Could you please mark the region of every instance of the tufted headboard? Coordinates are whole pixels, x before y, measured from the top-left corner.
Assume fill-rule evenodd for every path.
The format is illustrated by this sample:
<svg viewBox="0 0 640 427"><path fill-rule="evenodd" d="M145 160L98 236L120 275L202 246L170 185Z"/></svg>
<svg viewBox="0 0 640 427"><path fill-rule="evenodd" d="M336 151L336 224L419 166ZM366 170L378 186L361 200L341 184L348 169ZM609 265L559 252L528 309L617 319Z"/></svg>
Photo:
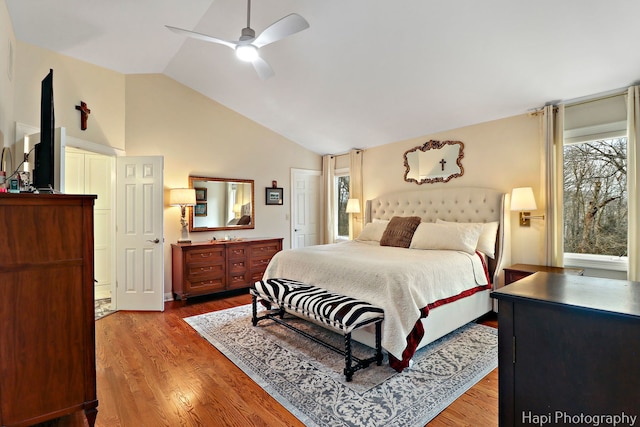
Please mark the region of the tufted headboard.
<svg viewBox="0 0 640 427"><path fill-rule="evenodd" d="M499 221L498 235L496 241L495 259L489 259L488 267L494 287L498 287L500 271L510 262L509 223L509 213L505 211L506 201L508 194L493 189L474 187L451 187L438 189L416 190L387 194L367 201L365 211L365 222L370 222L374 219L390 219L394 216L420 216L424 222L433 222L437 219L455 222L484 222Z"/></svg>

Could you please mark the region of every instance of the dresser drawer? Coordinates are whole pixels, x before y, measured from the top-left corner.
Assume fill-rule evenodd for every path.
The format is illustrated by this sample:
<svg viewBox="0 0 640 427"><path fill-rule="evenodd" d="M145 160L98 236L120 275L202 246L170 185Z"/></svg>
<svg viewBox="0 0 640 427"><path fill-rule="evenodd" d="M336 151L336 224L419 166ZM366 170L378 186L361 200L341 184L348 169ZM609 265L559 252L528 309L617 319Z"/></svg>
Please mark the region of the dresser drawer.
<svg viewBox="0 0 640 427"><path fill-rule="evenodd" d="M224 274L224 269L222 264L214 264L212 265L189 265L187 268L187 274L188 280L192 282L205 279L222 277Z"/></svg>
<svg viewBox="0 0 640 427"><path fill-rule="evenodd" d="M227 288L230 289L246 288L246 287L250 286L249 278L250 276L248 271L242 271L244 272L230 273L227 282Z"/></svg>
<svg viewBox="0 0 640 427"><path fill-rule="evenodd" d="M202 280L188 281L187 290L190 294L201 293L205 293L221 291L225 289L223 277L219 277L217 278L211 278Z"/></svg>
<svg viewBox="0 0 640 427"><path fill-rule="evenodd" d="M203 249L195 249L186 251L185 256L185 260L187 265L196 264L207 263L224 262L224 246L213 246Z"/></svg>
<svg viewBox="0 0 640 427"><path fill-rule="evenodd" d="M247 263L245 259L239 259L237 260L229 260L228 263L228 268L230 273L241 273L247 270Z"/></svg>
<svg viewBox="0 0 640 427"><path fill-rule="evenodd" d="M246 246L235 246L235 245L230 247L227 251L227 257L230 259L241 259L245 258L248 254L248 247Z"/></svg>
<svg viewBox="0 0 640 427"><path fill-rule="evenodd" d="M264 272L264 268L263 270L252 271L250 277L250 283L252 283L252 284L263 279Z"/></svg>
<svg viewBox="0 0 640 427"><path fill-rule="evenodd" d="M261 258L251 258L249 262L250 266L251 271L260 270L264 272L271 259L271 257L263 257Z"/></svg>
<svg viewBox="0 0 640 427"><path fill-rule="evenodd" d="M280 244L278 241L274 241L274 242L255 244L251 247L251 258L265 258L269 259L279 251L280 251Z"/></svg>

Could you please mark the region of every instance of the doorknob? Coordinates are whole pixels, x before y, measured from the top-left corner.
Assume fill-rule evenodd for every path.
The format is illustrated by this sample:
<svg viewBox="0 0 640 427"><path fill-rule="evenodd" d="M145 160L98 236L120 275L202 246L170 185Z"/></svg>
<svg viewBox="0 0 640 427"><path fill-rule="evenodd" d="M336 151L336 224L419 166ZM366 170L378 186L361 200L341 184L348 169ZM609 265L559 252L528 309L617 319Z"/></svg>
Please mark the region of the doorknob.
<svg viewBox="0 0 640 427"><path fill-rule="evenodd" d="M157 238L153 239L155 240L147 240L147 242L155 243L156 244L160 242L161 241Z"/></svg>

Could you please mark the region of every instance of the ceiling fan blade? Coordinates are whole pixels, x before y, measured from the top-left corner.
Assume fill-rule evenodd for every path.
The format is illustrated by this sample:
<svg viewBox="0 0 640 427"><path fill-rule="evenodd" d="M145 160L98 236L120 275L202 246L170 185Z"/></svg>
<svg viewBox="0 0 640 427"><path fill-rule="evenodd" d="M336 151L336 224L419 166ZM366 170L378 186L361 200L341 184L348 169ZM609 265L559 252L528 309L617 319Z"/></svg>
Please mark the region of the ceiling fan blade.
<svg viewBox="0 0 640 427"><path fill-rule="evenodd" d="M293 13L282 18L271 25L264 30L251 44L259 48L266 45L274 42L301 31L309 27L309 23L300 15Z"/></svg>
<svg viewBox="0 0 640 427"><path fill-rule="evenodd" d="M262 80L266 80L274 75L274 72L270 65L264 60L259 57L252 61L252 63L258 75Z"/></svg>
<svg viewBox="0 0 640 427"><path fill-rule="evenodd" d="M229 47L235 49L237 42L233 42L220 39L210 36L196 32L170 26L165 24L165 27L177 34L184 35L193 38L205 41L224 45Z"/></svg>

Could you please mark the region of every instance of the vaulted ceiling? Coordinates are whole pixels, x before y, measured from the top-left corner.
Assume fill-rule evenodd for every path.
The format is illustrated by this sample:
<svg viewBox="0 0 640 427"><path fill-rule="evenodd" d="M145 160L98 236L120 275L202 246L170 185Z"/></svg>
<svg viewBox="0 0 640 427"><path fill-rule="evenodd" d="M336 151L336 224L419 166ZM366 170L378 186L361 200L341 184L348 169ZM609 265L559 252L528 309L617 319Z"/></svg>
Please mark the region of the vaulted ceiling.
<svg viewBox="0 0 640 427"><path fill-rule="evenodd" d="M238 61L230 48L185 37L166 30L165 25L184 28L228 40L238 40L247 19L247 3L243 0L122 0L97 2L82 0L6 0L17 39L123 73L162 73L280 134L320 154L345 152L353 147L366 148L523 113L550 101L574 99L624 87L640 80L640 24L640 2L625 0L484 0L395 0L260 0L252 2L251 27L258 33L285 15L297 12L309 22L310 28L262 48L259 53L274 69L275 76L261 81L250 64Z"/></svg>

